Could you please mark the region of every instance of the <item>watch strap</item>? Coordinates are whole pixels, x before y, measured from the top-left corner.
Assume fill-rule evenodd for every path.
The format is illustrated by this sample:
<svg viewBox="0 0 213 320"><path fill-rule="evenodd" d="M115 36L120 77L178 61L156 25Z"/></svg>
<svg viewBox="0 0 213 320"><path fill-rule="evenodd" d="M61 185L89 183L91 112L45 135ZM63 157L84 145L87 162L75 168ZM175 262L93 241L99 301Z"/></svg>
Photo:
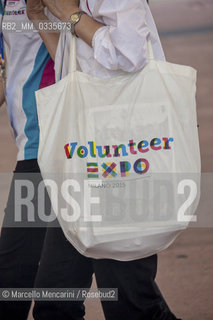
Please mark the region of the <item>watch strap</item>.
<svg viewBox="0 0 213 320"><path fill-rule="evenodd" d="M72 34L72 35L77 36L75 32L75 26L80 20L82 15L87 13L83 11L78 11L74 13L70 16L70 18L69 22L71 23L71 30L70 30ZM74 16L78 16L77 20L75 21L73 20Z"/></svg>

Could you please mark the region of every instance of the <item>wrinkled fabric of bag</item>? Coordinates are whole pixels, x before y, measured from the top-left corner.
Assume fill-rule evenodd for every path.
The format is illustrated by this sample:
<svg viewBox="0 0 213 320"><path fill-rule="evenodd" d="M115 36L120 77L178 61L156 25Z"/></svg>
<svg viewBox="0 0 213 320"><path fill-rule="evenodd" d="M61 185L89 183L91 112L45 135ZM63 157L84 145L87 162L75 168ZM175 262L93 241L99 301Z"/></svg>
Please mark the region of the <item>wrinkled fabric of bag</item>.
<svg viewBox="0 0 213 320"><path fill-rule="evenodd" d="M187 227L194 214L199 201L200 157L198 137L195 94L196 90L196 72L193 68L162 61L155 61L149 44L150 55L148 64L138 73L123 73L111 79L98 79L76 70L76 59L75 40L73 37L71 46L70 71L68 75L57 83L36 92L40 133L39 153L38 162L50 196L53 208L66 237L82 255L94 258L110 258L125 261L132 260L152 255L168 247L182 230ZM47 180L54 177L58 187L50 192ZM189 192L182 192L185 186L189 188ZM185 220L185 215L190 218Z"/></svg>

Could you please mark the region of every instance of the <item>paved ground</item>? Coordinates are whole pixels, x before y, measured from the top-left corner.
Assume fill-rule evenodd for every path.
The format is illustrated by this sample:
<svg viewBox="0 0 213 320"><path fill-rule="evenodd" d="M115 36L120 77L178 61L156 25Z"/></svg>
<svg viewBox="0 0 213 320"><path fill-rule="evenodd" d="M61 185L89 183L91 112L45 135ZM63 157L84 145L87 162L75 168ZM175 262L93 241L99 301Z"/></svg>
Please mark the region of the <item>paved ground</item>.
<svg viewBox="0 0 213 320"><path fill-rule="evenodd" d="M213 172L213 150L212 146L213 136L213 107L212 109L213 94L213 0L207 0L198 1L194 0L188 1L184 0L178 1L159 1L155 0L151 2L151 8L161 34L162 42L168 61L194 66L198 71L198 89L197 93L198 113L198 120L200 127L200 141L202 157L202 170L205 172ZM212 300L213 294L213 230L205 228L193 228L184 232L171 247L159 255L159 266L157 278L158 283L163 293L172 309L177 315L185 320L213 320L213 314ZM10 171L14 168L16 150L9 129L5 109L0 110L0 171ZM85 320L104 320L104 318L99 301L90 301L86 302L87 315ZM206 208L211 213L210 203ZM210 196L212 191L208 190ZM207 190L203 190L205 195Z"/></svg>

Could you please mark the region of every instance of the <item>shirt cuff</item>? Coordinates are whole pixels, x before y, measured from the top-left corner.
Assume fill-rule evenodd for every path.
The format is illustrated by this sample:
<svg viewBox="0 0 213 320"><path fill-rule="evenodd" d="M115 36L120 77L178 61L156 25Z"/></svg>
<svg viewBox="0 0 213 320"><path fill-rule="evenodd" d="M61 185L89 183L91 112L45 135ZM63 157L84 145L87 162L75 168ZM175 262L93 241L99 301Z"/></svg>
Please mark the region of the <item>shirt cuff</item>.
<svg viewBox="0 0 213 320"><path fill-rule="evenodd" d="M95 48L95 44L96 40L99 36L105 29L108 30L109 30L109 26L104 26L100 28L94 33L92 40L92 48L94 49Z"/></svg>

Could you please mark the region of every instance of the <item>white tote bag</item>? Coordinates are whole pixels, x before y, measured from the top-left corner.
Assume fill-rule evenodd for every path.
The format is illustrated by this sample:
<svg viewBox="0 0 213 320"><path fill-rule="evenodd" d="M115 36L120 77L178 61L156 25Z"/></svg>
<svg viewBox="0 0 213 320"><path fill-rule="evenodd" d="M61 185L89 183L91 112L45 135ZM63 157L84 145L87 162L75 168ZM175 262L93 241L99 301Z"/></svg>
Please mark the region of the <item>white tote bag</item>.
<svg viewBox="0 0 213 320"><path fill-rule="evenodd" d="M125 261L146 257L168 247L182 230L186 228L190 220L196 220L193 216L199 200L199 186L200 158L197 127L195 95L196 87L196 72L193 68L154 60L151 43L148 43L149 53L149 62L143 70L135 73L123 73L111 79L98 79L76 70L76 40L72 38L70 58L69 74L57 83L36 92L40 133L38 162L55 212L66 237L81 254L94 258L110 258Z"/></svg>

